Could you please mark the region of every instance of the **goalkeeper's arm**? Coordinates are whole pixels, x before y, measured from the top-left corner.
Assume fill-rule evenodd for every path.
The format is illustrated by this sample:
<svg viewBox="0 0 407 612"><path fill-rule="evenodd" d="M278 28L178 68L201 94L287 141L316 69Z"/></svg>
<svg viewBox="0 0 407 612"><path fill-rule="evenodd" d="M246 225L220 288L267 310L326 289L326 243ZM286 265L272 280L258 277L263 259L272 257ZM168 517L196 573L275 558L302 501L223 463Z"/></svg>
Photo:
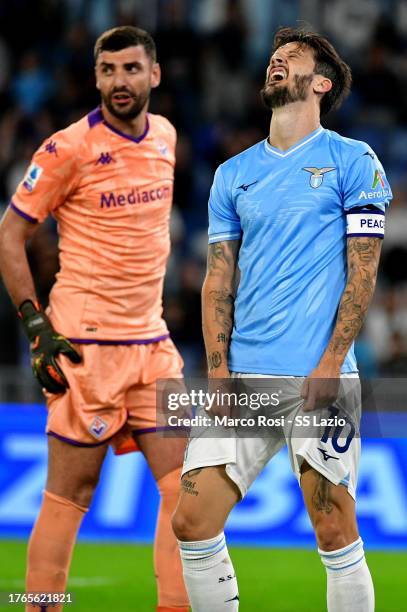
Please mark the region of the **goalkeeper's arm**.
<svg viewBox="0 0 407 612"><path fill-rule="evenodd" d="M0 270L4 284L23 322L24 328L29 339L32 355L32 364L34 373L42 386L52 393L61 393L67 388L68 384L64 375L55 359L58 354L63 353L75 363L79 363L81 359L69 341L55 332L46 316L38 306L33 280L26 254L26 243L34 233L38 226L17 215L10 207L6 212L0 224Z"/></svg>

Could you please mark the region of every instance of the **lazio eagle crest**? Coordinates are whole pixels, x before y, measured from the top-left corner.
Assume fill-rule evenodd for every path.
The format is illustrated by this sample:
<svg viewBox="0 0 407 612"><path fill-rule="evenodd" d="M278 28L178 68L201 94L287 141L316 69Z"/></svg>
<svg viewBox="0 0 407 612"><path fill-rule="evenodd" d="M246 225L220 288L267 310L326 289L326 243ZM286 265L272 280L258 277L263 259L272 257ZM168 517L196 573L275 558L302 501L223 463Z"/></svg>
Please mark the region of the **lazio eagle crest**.
<svg viewBox="0 0 407 612"><path fill-rule="evenodd" d="M315 189L321 186L325 174L332 171L337 169L334 167L325 167L321 168L311 167L306 167L302 169L310 173L311 173L310 182L310 186Z"/></svg>

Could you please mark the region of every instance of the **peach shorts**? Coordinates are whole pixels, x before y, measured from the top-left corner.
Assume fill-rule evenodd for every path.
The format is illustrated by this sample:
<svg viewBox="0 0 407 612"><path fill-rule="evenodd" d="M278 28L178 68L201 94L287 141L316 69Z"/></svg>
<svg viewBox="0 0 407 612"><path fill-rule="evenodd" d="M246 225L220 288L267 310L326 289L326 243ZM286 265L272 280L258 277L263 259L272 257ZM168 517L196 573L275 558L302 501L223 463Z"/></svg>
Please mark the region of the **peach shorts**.
<svg viewBox="0 0 407 612"><path fill-rule="evenodd" d="M48 417L46 430L48 434L74 445L83 446L96 446L110 441L117 454L138 450L131 436L132 430L138 434L156 431L156 379L182 378L183 361L171 339L167 338L158 342L136 345L74 345L82 357L82 364L74 365L64 356L59 357L61 366L69 383L69 389L63 394L57 395L46 393L48 412Z"/></svg>

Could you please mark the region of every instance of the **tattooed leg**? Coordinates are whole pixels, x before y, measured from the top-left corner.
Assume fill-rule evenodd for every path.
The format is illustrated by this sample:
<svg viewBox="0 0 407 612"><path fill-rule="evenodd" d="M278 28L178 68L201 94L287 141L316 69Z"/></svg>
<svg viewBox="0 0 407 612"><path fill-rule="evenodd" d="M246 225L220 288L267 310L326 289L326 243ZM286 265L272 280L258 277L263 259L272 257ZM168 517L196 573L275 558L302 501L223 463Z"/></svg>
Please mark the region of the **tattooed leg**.
<svg viewBox="0 0 407 612"><path fill-rule="evenodd" d="M184 579L188 593L192 610L199 612L227 610L231 612L238 610L239 596L235 572L227 548L224 532L224 524L231 509L238 499L237 489L225 472L225 466L219 466L193 469L184 474L182 481L182 490L178 506L173 519L173 530L178 540ZM194 441L200 443L202 438Z"/></svg>
<svg viewBox="0 0 407 612"><path fill-rule="evenodd" d="M332 500L330 494L331 483L321 474L317 473L317 479L312 497L312 501L314 509L318 512L324 512L329 515L332 512L333 508Z"/></svg>
<svg viewBox="0 0 407 612"><path fill-rule="evenodd" d="M223 530L225 522L230 511L240 498L239 490L226 474L225 465L192 469L184 474L181 481L181 491L178 505L173 518L174 530L180 540L188 540L195 541L215 537Z"/></svg>
<svg viewBox="0 0 407 612"><path fill-rule="evenodd" d="M195 496L199 495L196 478L195 477L202 471L202 467L198 469L192 470L186 473L182 478L181 483L181 487L184 492L191 495Z"/></svg>
<svg viewBox="0 0 407 612"><path fill-rule="evenodd" d="M315 531L321 561L326 570L327 606L328 612L374 612L374 589L370 573L365 559L362 540L359 536L356 521L354 501L344 486L334 484L307 464L302 468L301 486L309 515Z"/></svg>
<svg viewBox="0 0 407 612"><path fill-rule="evenodd" d="M302 467L301 484L304 499L316 536L319 548L326 551L337 550L355 541L358 537L355 509L355 502L344 485L335 485L305 462Z"/></svg>

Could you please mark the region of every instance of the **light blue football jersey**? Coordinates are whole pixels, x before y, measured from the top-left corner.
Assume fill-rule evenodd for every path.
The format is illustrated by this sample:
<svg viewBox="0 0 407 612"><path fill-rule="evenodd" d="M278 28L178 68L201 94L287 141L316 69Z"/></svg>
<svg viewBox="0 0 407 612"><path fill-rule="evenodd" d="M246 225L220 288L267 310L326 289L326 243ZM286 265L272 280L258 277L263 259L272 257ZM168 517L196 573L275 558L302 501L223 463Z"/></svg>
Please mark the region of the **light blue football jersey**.
<svg viewBox="0 0 407 612"><path fill-rule="evenodd" d="M346 236L384 236L384 212L392 196L382 165L370 147L362 142L342 137L336 133L320 127L285 152L272 147L266 139L222 164L217 170L209 198L209 243L241 239L238 261L241 277L235 302L234 323L229 354L229 367L231 371L277 375L307 376L317 365L331 338L339 304L347 279ZM344 362L342 373L358 371L352 346Z"/></svg>

